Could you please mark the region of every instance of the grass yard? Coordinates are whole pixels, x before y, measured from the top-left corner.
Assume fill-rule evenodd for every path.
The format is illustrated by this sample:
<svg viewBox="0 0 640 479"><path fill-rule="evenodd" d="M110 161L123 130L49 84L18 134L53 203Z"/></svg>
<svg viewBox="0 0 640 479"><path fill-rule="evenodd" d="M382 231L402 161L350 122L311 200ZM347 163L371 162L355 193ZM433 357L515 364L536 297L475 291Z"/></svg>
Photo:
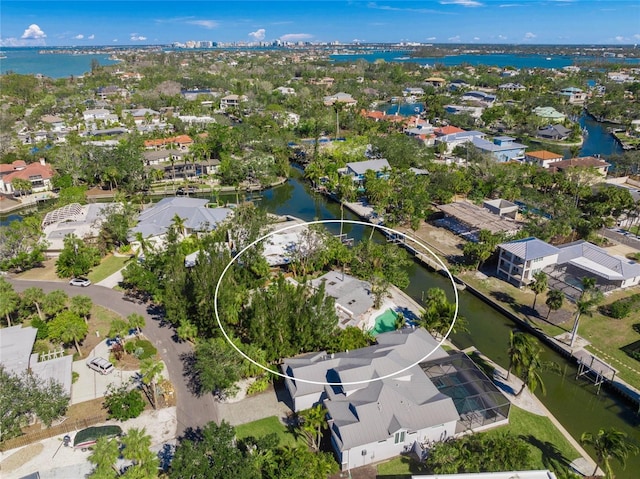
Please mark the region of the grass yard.
<svg viewBox="0 0 640 479"><path fill-rule="evenodd" d="M130 256L121 257L119 256L109 255L104 258L98 266L94 267L88 275L88 277L94 284L108 277L122 268L130 260Z"/></svg>
<svg viewBox="0 0 640 479"><path fill-rule="evenodd" d="M570 462L580 456L579 454L547 417L535 415L512 405L510 415L510 424L485 433L490 435L508 432L522 438L530 445L532 464L532 469L542 469L561 470L566 469ZM387 462L380 464L377 468L379 476L399 476L409 478L411 474L424 473L428 472L423 465L408 457L401 456Z"/></svg>
<svg viewBox="0 0 640 479"><path fill-rule="evenodd" d="M285 446L306 445L305 437L297 437L289 431L285 425L281 423L279 419L275 416L271 416L266 418L241 425L235 427L236 437L240 439L252 436L257 438L266 436L272 433L276 433L279 439L279 446Z"/></svg>

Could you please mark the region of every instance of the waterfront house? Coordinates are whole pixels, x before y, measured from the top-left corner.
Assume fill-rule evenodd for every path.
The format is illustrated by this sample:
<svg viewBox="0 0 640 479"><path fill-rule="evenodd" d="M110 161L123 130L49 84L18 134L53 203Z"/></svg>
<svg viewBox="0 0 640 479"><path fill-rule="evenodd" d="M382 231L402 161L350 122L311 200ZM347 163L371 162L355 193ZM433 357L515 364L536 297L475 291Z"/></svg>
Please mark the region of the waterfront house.
<svg viewBox="0 0 640 479"><path fill-rule="evenodd" d="M550 170L566 173L575 169L583 170L586 172L590 171L595 172L597 176L592 182L596 182L600 180L598 177L606 177L611 164L593 156L573 158L555 162L550 166Z"/></svg>
<svg viewBox="0 0 640 479"><path fill-rule="evenodd" d="M81 239L86 240L98 238L102 224L106 216L108 208L118 208L122 205L110 203L90 203L86 205L81 205L78 203L71 203L47 213L44 218L41 225L45 240L48 244L47 249L47 255L57 255L63 250L65 237L72 234Z"/></svg>
<svg viewBox="0 0 640 479"><path fill-rule="evenodd" d="M323 402L326 409L332 445L343 471L384 460L414 450L422 452L425 444L444 440L468 430L478 431L508 422L509 402L463 352L447 354L423 328L405 328L376 336L377 344L356 350L332 354L317 352L283 360L282 370L287 376L285 384L296 412ZM371 380L368 384L357 382ZM377 379L389 375L393 377Z"/></svg>
<svg viewBox="0 0 640 479"><path fill-rule="evenodd" d="M494 104L496 100L496 96L491 94L486 93L481 91L469 91L465 92L461 98L462 101L478 102L486 106L490 106Z"/></svg>
<svg viewBox="0 0 640 479"><path fill-rule="evenodd" d="M193 144L193 140L190 136L186 135L177 135L179 136L165 138L146 140L144 142L144 147L147 149L158 149L170 147L176 147L181 150L186 151Z"/></svg>
<svg viewBox="0 0 640 479"><path fill-rule="evenodd" d="M538 166L545 168L549 168L552 163L558 162L563 160L563 155L552 152L545 150L535 150L537 151L529 152L525 153L525 162L535 164Z"/></svg>
<svg viewBox="0 0 640 479"><path fill-rule="evenodd" d="M436 147L441 143L446 145L446 153L450 155L457 146L473 141L474 138L484 138L485 134L481 132L473 130L471 131L463 131L439 136L437 129L435 132L436 136L435 143Z"/></svg>
<svg viewBox="0 0 640 479"><path fill-rule="evenodd" d="M533 275L549 266L557 264L559 249L543 241L533 237L523 239L503 243L498 245L499 257L497 269L497 276L505 280L518 287L526 286L534 280Z"/></svg>
<svg viewBox="0 0 640 479"><path fill-rule="evenodd" d="M370 170L374 171L377 177L387 177L391 168L387 160L385 159L373 159L357 162L350 162L346 164L346 173L351 176L352 176L354 181L362 182L365 178L365 173Z"/></svg>
<svg viewBox="0 0 640 479"><path fill-rule="evenodd" d="M424 91L423 88L419 87L408 87L403 90L403 96L407 97L408 96L420 97L424 95Z"/></svg>
<svg viewBox="0 0 640 479"><path fill-rule="evenodd" d="M444 78L438 77L429 77L424 80L424 84L430 86L437 88L444 86L446 84L446 80Z"/></svg>
<svg viewBox="0 0 640 479"><path fill-rule="evenodd" d="M444 106L446 112L455 115L463 113L468 113L472 117L477 119L481 117L483 111L482 107L477 106L459 105L449 104Z"/></svg>
<svg viewBox="0 0 640 479"><path fill-rule="evenodd" d="M17 160L10 164L6 164L0 165L0 193L10 194L15 191L13 184L14 180L19 179L28 181L31 185L31 192L37 192L48 191L52 188L51 181L55 173L51 165L47 164L45 159L41 158L39 162L35 162L27 165L23 160Z"/></svg>
<svg viewBox="0 0 640 479"><path fill-rule="evenodd" d="M538 116L550 122L555 123L561 123L566 119L566 115L557 111L555 108L548 106L541 106L533 109L533 113Z"/></svg>
<svg viewBox="0 0 640 479"><path fill-rule="evenodd" d="M481 137L476 136L471 139L472 143L481 153L489 155L496 161L502 163L510 161L519 161L523 160L527 146L516 142L514 137L504 136L495 137L492 143Z"/></svg>
<svg viewBox="0 0 640 479"><path fill-rule="evenodd" d="M538 129L536 133L537 137L548 140L561 141L566 140L571 134L571 129L567 128L562 125L558 124L554 124Z"/></svg>
<svg viewBox="0 0 640 479"><path fill-rule="evenodd" d="M568 87L560 90L560 95L567 99L570 104L582 104L588 99L588 94L581 89L576 87Z"/></svg>
<svg viewBox="0 0 640 479"><path fill-rule="evenodd" d="M150 208L144 210L139 214L137 225L129 230L129 239L135 243L136 233L141 233L144 238L151 241L155 245L163 245L165 236L169 229L174 223L174 219L177 215L183 220L184 228L179 234L184 237L202 232L212 231L232 214L232 210L227 208L207 208L209 200L196 198L171 197L164 198Z"/></svg>

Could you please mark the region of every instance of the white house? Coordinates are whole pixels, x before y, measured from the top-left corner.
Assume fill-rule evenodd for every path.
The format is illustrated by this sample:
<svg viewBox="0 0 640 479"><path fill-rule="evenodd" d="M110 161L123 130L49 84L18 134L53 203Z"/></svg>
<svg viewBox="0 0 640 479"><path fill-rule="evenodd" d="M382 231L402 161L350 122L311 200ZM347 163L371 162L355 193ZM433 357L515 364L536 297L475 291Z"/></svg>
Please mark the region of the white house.
<svg viewBox="0 0 640 479"><path fill-rule="evenodd" d="M533 275L551 265L555 265L558 259L559 249L537 238L530 237L525 239L516 240L498 245L499 253L499 259L497 269L497 273L498 277L502 278L518 287L525 286L533 281Z"/></svg>

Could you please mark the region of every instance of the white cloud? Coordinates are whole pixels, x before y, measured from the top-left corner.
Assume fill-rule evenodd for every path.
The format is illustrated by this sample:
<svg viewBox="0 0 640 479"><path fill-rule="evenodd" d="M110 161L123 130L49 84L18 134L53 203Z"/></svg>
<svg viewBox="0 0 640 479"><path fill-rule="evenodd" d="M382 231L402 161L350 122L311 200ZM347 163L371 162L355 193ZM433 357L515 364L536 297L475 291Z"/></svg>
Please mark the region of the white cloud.
<svg viewBox="0 0 640 479"><path fill-rule="evenodd" d="M250 33L249 34L249 35L258 41L264 40L266 32L266 30L262 28Z"/></svg>
<svg viewBox="0 0 640 479"><path fill-rule="evenodd" d="M613 38L618 42L622 43L626 41L628 40L623 36L620 36L620 35Z"/></svg>
<svg viewBox="0 0 640 479"><path fill-rule="evenodd" d="M502 4L497 7L502 8L506 8L519 7L523 7L527 5L521 4Z"/></svg>
<svg viewBox="0 0 640 479"><path fill-rule="evenodd" d="M429 41L434 41L438 38L434 36L432 37L427 37L426 40Z"/></svg>
<svg viewBox="0 0 640 479"><path fill-rule="evenodd" d="M443 0L439 2L439 3L443 5L458 5L466 7L475 7L482 6L484 5L480 2L473 0Z"/></svg>
<svg viewBox="0 0 640 479"><path fill-rule="evenodd" d="M28 39L37 40L46 38L46 35L37 24L31 24L24 32L20 39Z"/></svg>
<svg viewBox="0 0 640 479"><path fill-rule="evenodd" d="M220 24L216 21L212 20L191 20L184 23L203 27L207 29L211 29L215 28Z"/></svg>
<svg viewBox="0 0 640 479"><path fill-rule="evenodd" d="M635 34L634 33L633 38L636 40L640 40L640 34Z"/></svg>
<svg viewBox="0 0 640 479"><path fill-rule="evenodd" d="M480 39L480 37L477 37L477 36L472 39L475 41L479 41Z"/></svg>
<svg viewBox="0 0 640 479"><path fill-rule="evenodd" d="M93 34L89 35L87 38L90 40L91 40L95 39L95 35Z"/></svg>
<svg viewBox="0 0 640 479"><path fill-rule="evenodd" d="M447 12L443 12L438 10L421 8L413 8L395 7L384 5L379 5L374 2L369 2L367 5L368 8L389 11L399 11L415 13L426 14L447 14Z"/></svg>
<svg viewBox="0 0 640 479"><path fill-rule="evenodd" d="M130 36L130 40L133 41L143 41L147 40L147 37L140 35L139 35L136 33L132 33Z"/></svg>
<svg viewBox="0 0 640 479"><path fill-rule="evenodd" d="M293 34L288 34L282 35L279 39L284 42L294 42L311 39L313 35L305 33L291 33Z"/></svg>
<svg viewBox="0 0 640 479"><path fill-rule="evenodd" d="M536 34L535 34L531 32L526 32L528 33L525 33L524 37L526 40L530 40L536 38Z"/></svg>
<svg viewBox="0 0 640 479"><path fill-rule="evenodd" d="M459 35L457 35L448 38L448 41L453 42L460 42L461 38Z"/></svg>
<svg viewBox="0 0 640 479"><path fill-rule="evenodd" d="M506 40L507 38L507 36L503 35L501 35L501 34L496 37L500 40Z"/></svg>
<svg viewBox="0 0 640 479"><path fill-rule="evenodd" d="M75 36L72 38L79 40L84 39L84 35L83 34L79 34Z"/></svg>

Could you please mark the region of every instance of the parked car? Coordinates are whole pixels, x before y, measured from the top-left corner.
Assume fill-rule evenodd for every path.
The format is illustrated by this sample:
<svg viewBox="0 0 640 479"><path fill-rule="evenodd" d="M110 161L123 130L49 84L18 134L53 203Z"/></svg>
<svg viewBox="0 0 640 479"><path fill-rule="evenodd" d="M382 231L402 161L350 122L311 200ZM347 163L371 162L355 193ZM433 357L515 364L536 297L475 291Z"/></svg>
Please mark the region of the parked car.
<svg viewBox="0 0 640 479"><path fill-rule="evenodd" d="M80 431L75 435L73 445L74 448L78 448L84 451L95 444L100 437L105 437L110 438L122 435L122 429L116 425L110 425L106 426L96 426L87 428Z"/></svg>
<svg viewBox="0 0 640 479"><path fill-rule="evenodd" d="M96 357L87 361L87 366L100 374L105 375L112 373L115 369L112 363L105 359L101 357Z"/></svg>
<svg viewBox="0 0 640 479"><path fill-rule="evenodd" d="M90 285L91 281L87 278L81 277L77 277L79 278L72 278L69 282L70 285L75 286L86 287Z"/></svg>

